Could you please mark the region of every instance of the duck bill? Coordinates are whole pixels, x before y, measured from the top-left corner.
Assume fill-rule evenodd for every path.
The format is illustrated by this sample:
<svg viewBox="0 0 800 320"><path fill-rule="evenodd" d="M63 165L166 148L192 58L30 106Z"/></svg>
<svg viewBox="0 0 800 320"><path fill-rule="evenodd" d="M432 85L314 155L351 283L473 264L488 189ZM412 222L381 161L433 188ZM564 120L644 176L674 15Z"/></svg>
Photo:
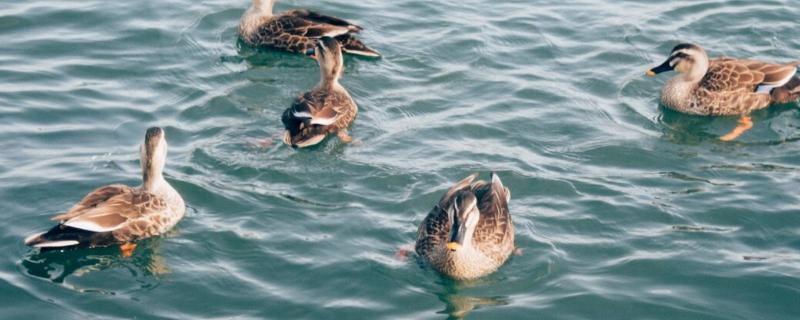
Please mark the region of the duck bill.
<svg viewBox="0 0 800 320"><path fill-rule="evenodd" d="M457 251L463 248L464 240L464 236L466 231L464 225L459 225L457 229L452 234L450 242L447 243L447 249L451 251Z"/></svg>
<svg viewBox="0 0 800 320"><path fill-rule="evenodd" d="M669 60L666 61L658 66L653 68L646 71L646 75L652 77L656 76L657 74L673 70L673 67L669 65Z"/></svg>

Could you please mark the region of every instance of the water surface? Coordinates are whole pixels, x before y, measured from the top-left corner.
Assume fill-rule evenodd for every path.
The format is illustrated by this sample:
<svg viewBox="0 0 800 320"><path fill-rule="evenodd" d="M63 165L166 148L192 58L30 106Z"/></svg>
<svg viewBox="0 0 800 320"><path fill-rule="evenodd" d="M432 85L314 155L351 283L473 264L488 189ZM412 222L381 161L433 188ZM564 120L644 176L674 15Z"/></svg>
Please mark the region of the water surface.
<svg viewBox="0 0 800 320"><path fill-rule="evenodd" d="M499 1L281 1L276 10L303 6L352 20L367 28L361 38L385 55L380 61L347 57L344 83L361 109L351 132L357 142L347 146L332 138L316 149L295 151L279 143L280 115L295 95L318 82L317 63L303 56L249 49L236 42L236 23L250 1L37 1L6 1L0 8L0 259L0 312L5 319L180 318L436 319L465 316L483 319L790 319L800 313L799 111L796 103L754 113L755 127L734 143L721 143L716 138L735 126L736 118L705 118L678 114L658 107L658 91L668 76L644 78L643 71L662 62L672 46L685 40L703 44L711 54L788 61L800 59L800 39L795 34L800 8L797 1ZM65 210L93 188L108 183L139 184L138 146L148 126L164 126L170 147L166 176L188 203L187 217L168 235L142 242L133 258L122 259L115 248L40 254L22 245L24 236L49 226L48 217ZM470 173L496 171L512 191L511 210L522 255L513 257L499 272L475 282L457 283L443 278L411 256L404 261L395 257L396 250L413 242L419 222L449 186Z"/></svg>

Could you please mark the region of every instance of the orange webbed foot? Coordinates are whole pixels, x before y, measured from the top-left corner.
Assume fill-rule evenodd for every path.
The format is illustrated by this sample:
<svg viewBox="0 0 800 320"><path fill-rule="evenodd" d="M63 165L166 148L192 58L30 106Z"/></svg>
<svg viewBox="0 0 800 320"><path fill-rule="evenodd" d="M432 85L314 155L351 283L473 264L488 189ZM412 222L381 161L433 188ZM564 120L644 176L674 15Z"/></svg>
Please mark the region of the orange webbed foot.
<svg viewBox="0 0 800 320"><path fill-rule="evenodd" d="M739 120L737 126L730 132L718 138L722 141L731 141L737 138L741 135L748 130L753 127L753 123L751 117L747 116L742 116Z"/></svg>
<svg viewBox="0 0 800 320"><path fill-rule="evenodd" d="M132 256L135 249L136 249L137 245L136 243L128 242L120 245L121 255L126 258L130 257Z"/></svg>
<svg viewBox="0 0 800 320"><path fill-rule="evenodd" d="M398 248L399 249L395 252L394 257L397 261L403 262L407 261L408 257L409 257L410 253L414 251L414 245L412 244L410 245L404 245Z"/></svg>
<svg viewBox="0 0 800 320"><path fill-rule="evenodd" d="M339 130L338 132L337 130L337 135L340 140L345 143L349 143L353 141L353 138L348 134L346 130Z"/></svg>

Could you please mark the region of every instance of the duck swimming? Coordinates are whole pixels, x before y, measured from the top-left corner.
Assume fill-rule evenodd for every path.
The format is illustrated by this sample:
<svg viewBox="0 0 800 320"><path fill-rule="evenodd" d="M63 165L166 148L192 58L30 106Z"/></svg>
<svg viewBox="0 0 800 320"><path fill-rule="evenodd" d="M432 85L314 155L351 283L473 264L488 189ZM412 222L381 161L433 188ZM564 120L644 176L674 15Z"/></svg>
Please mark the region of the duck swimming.
<svg viewBox="0 0 800 320"><path fill-rule="evenodd" d="M282 116L282 121L286 130L283 139L284 143L296 148L308 147L318 144L330 133L335 133L344 142L349 142L353 139L347 134L347 129L355 118L358 110L357 106L347 91L339 82L344 66L340 43L335 39L328 37L324 37L317 42L314 56L320 66L320 82L311 90L297 97L292 106L285 110Z"/></svg>
<svg viewBox="0 0 800 320"><path fill-rule="evenodd" d="M664 105L679 112L696 115L719 116L740 115L739 125L729 133L719 138L724 141L733 140L752 127L752 121L749 116L752 111L768 107L769 105L787 103L800 98L800 79L796 75L800 61L781 64L770 63L753 60L744 60L726 57L710 59L703 48L697 45L684 43L673 48L669 57L664 63L647 71L647 76L654 76L660 73L674 70L679 73L665 84L661 93L661 100Z"/></svg>
<svg viewBox="0 0 800 320"><path fill-rule="evenodd" d="M323 37L331 37L340 42L344 51L351 54L372 57L380 57L380 53L366 46L353 36L364 29L359 26L338 18L303 9L290 10L276 15L272 12L274 0L252 0L252 4L241 18L239 28L239 36L246 43L251 46L286 50L291 52L307 54L315 49L317 40Z"/></svg>
<svg viewBox="0 0 800 320"><path fill-rule="evenodd" d="M475 279L493 272L503 265L514 250L514 227L508 208L510 193L496 174L492 173L490 182L480 180L476 182L477 174L471 175L456 184L448 190L419 226L415 251L435 269L445 275L458 280Z"/></svg>
<svg viewBox="0 0 800 320"><path fill-rule="evenodd" d="M46 249L78 247L100 247L120 244L123 256L130 256L136 246L135 242L146 238L165 233L176 225L184 215L185 209L184 201L178 192L164 179L163 174L167 152L167 144L164 131L160 128L155 127L147 129L144 143L140 148L140 158L143 174L143 184L137 188L119 184L114 184L101 187L91 192L65 213L57 215L51 219L59 223L48 231L35 234L25 238L24 243L29 246Z"/></svg>

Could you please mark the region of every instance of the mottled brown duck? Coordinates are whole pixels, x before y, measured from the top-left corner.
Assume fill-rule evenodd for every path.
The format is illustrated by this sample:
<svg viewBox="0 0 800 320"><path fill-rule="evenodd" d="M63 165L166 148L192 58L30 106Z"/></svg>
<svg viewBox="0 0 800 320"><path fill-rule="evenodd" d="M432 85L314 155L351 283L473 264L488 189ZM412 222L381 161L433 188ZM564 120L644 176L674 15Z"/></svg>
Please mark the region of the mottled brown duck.
<svg viewBox="0 0 800 320"><path fill-rule="evenodd" d="M317 40L323 37L332 37L341 43L344 51L351 54L372 57L380 57L380 53L368 47L355 37L363 28L342 19L303 9L290 10L279 14L273 14L274 0L253 0L250 7L241 18L239 28L239 37L250 46L277 49L296 53L311 54L315 48Z"/></svg>
<svg viewBox="0 0 800 320"><path fill-rule="evenodd" d="M514 228L508 208L510 193L496 174L492 173L490 182L480 180L475 182L477 174L471 175L456 184L448 190L419 226L415 251L436 270L449 277L460 280L475 279L496 271L510 256L514 249Z"/></svg>
<svg viewBox="0 0 800 320"><path fill-rule="evenodd" d="M749 115L752 111L765 108L771 105L791 102L800 98L800 79L796 76L798 61L781 64L770 63L753 60L746 60L724 57L710 59L703 48L694 44L680 44L673 48L667 60L660 65L647 71L647 75L654 76L660 73L673 70L679 73L665 84L661 93L661 102L671 109L688 114L714 116L740 116L739 125L729 133L719 139L726 141L733 140L752 127L752 121Z"/></svg>
<svg viewBox="0 0 800 320"><path fill-rule="evenodd" d="M167 144L164 131L160 128L154 127L147 130L144 143L140 148L140 158L143 174L143 184L137 188L119 184L114 184L101 187L91 192L65 213L57 215L51 219L59 223L48 231L31 235L24 240L26 245L46 249L61 249L73 247L95 247L119 245L124 256L130 256L136 246L135 242L146 238L165 233L176 225L184 215L185 205L181 195L163 178L163 170L166 162Z"/></svg>
<svg viewBox="0 0 800 320"><path fill-rule="evenodd" d="M318 41L314 57L318 62L320 70L320 82L310 91L304 93L297 97L292 106L286 109L282 116L282 121L286 130L283 139L284 143L296 148L303 148L318 144L329 134L335 134L344 142L353 141L347 131L357 114L357 106L347 91L339 82L344 66L340 43L331 37L324 37Z"/></svg>

